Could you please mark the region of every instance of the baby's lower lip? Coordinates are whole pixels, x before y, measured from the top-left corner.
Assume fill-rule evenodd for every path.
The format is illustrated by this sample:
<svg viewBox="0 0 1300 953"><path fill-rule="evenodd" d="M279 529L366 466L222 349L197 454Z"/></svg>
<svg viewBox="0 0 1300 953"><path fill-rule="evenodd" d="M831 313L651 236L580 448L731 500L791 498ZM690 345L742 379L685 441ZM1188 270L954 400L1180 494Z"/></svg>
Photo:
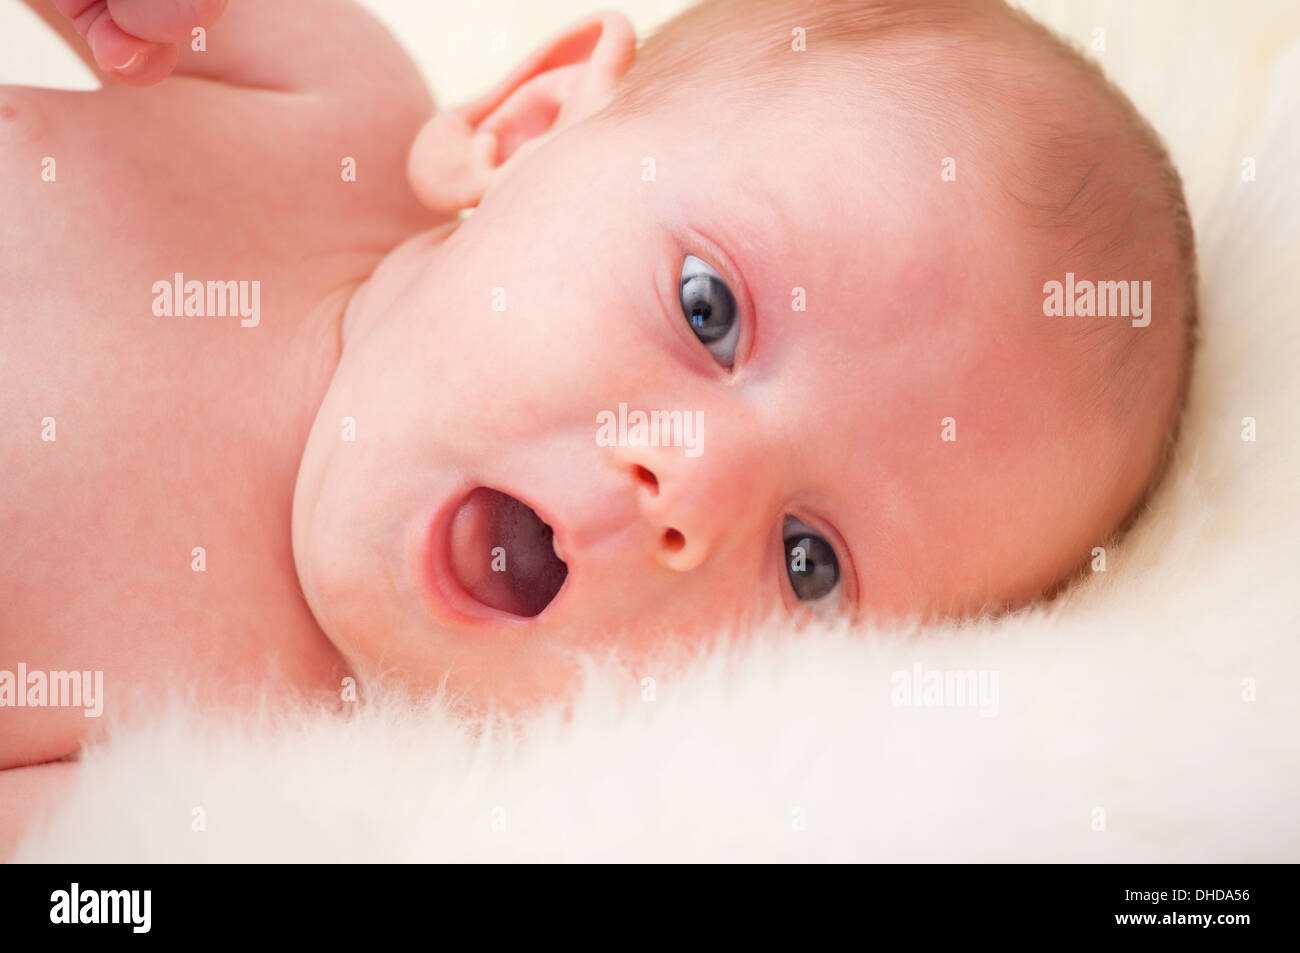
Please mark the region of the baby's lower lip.
<svg viewBox="0 0 1300 953"><path fill-rule="evenodd" d="M563 585L569 570L557 551L552 528L526 503L502 491L480 486L472 490L449 515L442 544L446 581L479 608L508 619L522 620L537 617L551 604Z"/></svg>

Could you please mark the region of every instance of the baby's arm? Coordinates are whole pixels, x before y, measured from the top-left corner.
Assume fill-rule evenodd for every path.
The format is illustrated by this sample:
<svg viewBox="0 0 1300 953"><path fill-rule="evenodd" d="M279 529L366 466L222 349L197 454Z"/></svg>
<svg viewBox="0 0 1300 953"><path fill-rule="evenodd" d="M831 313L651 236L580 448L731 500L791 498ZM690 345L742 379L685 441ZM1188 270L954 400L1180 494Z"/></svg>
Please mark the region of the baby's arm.
<svg viewBox="0 0 1300 953"><path fill-rule="evenodd" d="M240 86L302 92L326 90L372 91L378 96L409 95L417 89L424 99L430 98L424 83L405 51L381 24L351 0L232 0L222 18L208 31L206 52L195 51L189 43L181 45L176 73Z"/></svg>
<svg viewBox="0 0 1300 953"><path fill-rule="evenodd" d="M88 64L131 85L153 85L171 73L243 87L291 92L343 91L361 94L372 103L388 101L424 102L432 112L432 100L417 70L392 36L369 14L348 0L223 0L26 0ZM113 68L141 49L146 55L125 73ZM196 27L204 30L201 44L192 36Z"/></svg>

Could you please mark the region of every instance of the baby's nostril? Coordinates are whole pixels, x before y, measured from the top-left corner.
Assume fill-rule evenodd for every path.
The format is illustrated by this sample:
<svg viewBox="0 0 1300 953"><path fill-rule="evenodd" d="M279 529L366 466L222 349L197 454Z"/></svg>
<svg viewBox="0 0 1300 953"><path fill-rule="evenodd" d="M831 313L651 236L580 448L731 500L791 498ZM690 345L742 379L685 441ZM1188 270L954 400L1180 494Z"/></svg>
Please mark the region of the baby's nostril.
<svg viewBox="0 0 1300 953"><path fill-rule="evenodd" d="M647 488L653 494L657 494L658 490L658 480L654 473L646 467L637 464L634 468L634 473L637 481Z"/></svg>
<svg viewBox="0 0 1300 953"><path fill-rule="evenodd" d="M685 539L682 533L673 528L670 528L665 531L663 538L663 544L665 548L671 555L680 552L685 545Z"/></svg>

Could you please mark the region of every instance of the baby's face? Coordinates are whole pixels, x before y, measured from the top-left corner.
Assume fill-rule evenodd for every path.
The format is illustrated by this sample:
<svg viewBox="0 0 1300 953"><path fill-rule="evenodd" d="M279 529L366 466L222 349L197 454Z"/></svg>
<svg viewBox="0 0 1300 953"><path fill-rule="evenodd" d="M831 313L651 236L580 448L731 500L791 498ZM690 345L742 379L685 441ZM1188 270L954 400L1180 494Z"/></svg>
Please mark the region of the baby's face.
<svg viewBox="0 0 1300 953"><path fill-rule="evenodd" d="M470 218L442 243L421 238L393 254L349 313L342 358L307 446L295 499L294 546L304 590L322 627L355 666L517 704L564 687L570 649L616 646L633 658L667 640L692 640L771 613L879 615L962 612L1031 598L1087 551L1099 514L1079 505L1075 463L1097 448L1080 446L1058 339L1041 327L1041 281L976 173L944 183L940 157L911 143L885 108L869 120L751 101L581 123L519 158Z"/></svg>

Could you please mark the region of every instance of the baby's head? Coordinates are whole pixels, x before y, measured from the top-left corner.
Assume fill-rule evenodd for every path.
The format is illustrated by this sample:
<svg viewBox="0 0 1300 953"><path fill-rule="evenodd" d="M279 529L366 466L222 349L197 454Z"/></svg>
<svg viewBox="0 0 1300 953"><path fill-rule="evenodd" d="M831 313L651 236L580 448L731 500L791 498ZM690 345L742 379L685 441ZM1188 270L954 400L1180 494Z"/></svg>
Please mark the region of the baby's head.
<svg viewBox="0 0 1300 953"><path fill-rule="evenodd" d="M1159 475L1185 393L1195 304L1192 239L1178 179L1153 132L1095 69L1024 17L995 2L715 0L685 13L637 50L630 27L615 14L583 21L534 55L482 100L432 119L411 150L411 185L430 207L478 207L462 224L408 242L389 256L348 307L340 363L308 442L294 502L294 549L305 594L325 632L361 671L384 670L515 704L563 687L573 649L618 647L634 656L668 638L692 638L774 613L929 617L1013 608L1051 591L1124 525Z"/></svg>

